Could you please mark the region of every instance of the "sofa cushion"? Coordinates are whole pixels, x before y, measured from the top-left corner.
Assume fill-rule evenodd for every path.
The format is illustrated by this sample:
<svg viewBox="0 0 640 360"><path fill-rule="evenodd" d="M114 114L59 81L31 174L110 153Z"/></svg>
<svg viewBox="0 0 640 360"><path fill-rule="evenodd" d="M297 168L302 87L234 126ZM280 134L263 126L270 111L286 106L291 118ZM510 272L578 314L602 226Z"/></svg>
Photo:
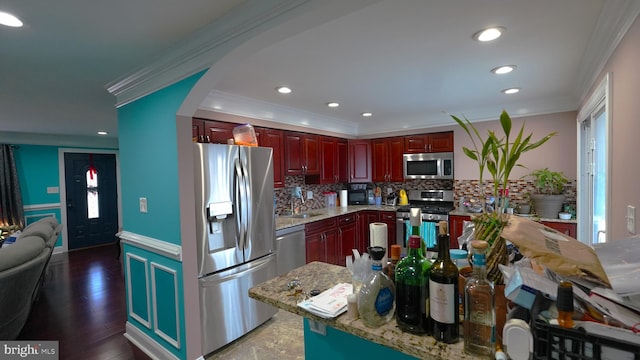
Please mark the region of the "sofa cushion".
<svg viewBox="0 0 640 360"><path fill-rule="evenodd" d="M40 220L27 226L22 232L20 237L27 236L37 236L41 237L46 242L54 233L54 229L48 221L44 221Z"/></svg>
<svg viewBox="0 0 640 360"><path fill-rule="evenodd" d="M6 270L24 263L32 259L41 254L45 246L44 240L40 237L36 236L25 236L23 235L17 240L15 244L0 248L0 271Z"/></svg>

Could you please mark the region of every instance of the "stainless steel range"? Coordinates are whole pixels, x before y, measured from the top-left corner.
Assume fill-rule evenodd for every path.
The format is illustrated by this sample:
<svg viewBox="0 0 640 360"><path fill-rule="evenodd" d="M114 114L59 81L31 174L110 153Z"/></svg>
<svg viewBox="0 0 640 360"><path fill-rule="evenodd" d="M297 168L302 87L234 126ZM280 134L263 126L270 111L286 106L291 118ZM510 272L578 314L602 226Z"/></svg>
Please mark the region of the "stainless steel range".
<svg viewBox="0 0 640 360"><path fill-rule="evenodd" d="M403 206L397 209L396 214L396 220L397 224L396 229L396 242L401 245L403 254L406 254L406 249L408 242L408 238L411 232L409 223L410 211L411 208L420 208L422 217L421 236L429 251L437 251L438 222L443 221L448 221L448 213L454 209L454 195L452 190L409 190L407 193L409 205Z"/></svg>

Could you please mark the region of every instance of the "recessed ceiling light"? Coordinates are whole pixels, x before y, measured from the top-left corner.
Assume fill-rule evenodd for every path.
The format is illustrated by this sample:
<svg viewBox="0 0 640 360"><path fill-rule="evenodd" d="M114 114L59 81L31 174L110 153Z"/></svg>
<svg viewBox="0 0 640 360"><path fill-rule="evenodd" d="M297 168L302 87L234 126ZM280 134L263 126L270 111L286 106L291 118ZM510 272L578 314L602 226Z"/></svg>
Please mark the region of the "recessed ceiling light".
<svg viewBox="0 0 640 360"><path fill-rule="evenodd" d="M339 107L340 104L336 102L328 102L326 105L331 108L334 108Z"/></svg>
<svg viewBox="0 0 640 360"><path fill-rule="evenodd" d="M284 94L288 94L292 92L292 89L288 87L285 86L281 86L276 89L279 93Z"/></svg>
<svg viewBox="0 0 640 360"><path fill-rule="evenodd" d="M362 115L360 116L366 117L370 117L374 114L370 112L364 112L360 114Z"/></svg>
<svg viewBox="0 0 640 360"><path fill-rule="evenodd" d="M98 131L97 134L100 135L106 135L109 133L106 131Z"/></svg>
<svg viewBox="0 0 640 360"><path fill-rule="evenodd" d="M14 27L22 27L23 25L22 21L15 16L9 13L4 12L0 12L0 24L7 26Z"/></svg>
<svg viewBox="0 0 640 360"><path fill-rule="evenodd" d="M514 65L503 65L505 66L500 66L492 69L491 71L492 73L500 75L501 74L505 74L509 73L513 71L518 67Z"/></svg>
<svg viewBox="0 0 640 360"><path fill-rule="evenodd" d="M473 39L477 41L484 42L486 42L494 40L500 37L505 30L505 28L503 27L492 27L490 28L484 29L477 32L473 35Z"/></svg>
<svg viewBox="0 0 640 360"><path fill-rule="evenodd" d="M519 92L520 92L521 89L519 88L509 88L501 91L502 93L507 94L515 94Z"/></svg>

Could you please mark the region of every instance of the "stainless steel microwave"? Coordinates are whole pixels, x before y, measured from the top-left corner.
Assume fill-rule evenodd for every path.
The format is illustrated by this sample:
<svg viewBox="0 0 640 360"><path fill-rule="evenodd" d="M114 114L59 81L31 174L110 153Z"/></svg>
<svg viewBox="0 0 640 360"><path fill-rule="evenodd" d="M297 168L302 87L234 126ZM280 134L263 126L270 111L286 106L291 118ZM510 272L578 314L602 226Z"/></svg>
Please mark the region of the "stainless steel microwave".
<svg viewBox="0 0 640 360"><path fill-rule="evenodd" d="M453 179L453 152L444 152L440 153L427 153L405 154L403 156L403 170L405 179Z"/></svg>

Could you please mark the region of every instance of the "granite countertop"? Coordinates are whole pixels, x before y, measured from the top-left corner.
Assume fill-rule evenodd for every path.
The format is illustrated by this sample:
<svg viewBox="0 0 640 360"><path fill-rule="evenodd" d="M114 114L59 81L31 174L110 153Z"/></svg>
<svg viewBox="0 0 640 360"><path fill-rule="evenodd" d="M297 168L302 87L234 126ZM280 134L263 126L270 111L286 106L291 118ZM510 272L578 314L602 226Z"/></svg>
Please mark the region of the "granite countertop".
<svg viewBox="0 0 640 360"><path fill-rule="evenodd" d="M530 218L536 221L555 222L560 223L568 223L577 224L577 220L575 219L566 220L562 219L540 218L536 216L532 216L534 217L527 217ZM456 209L450 212L449 211L449 215L462 216L472 216L477 214L479 213L474 213L465 211L463 210ZM518 216L517 214L514 215Z"/></svg>
<svg viewBox="0 0 640 360"><path fill-rule="evenodd" d="M276 216L276 230L317 221L327 219L333 217L357 212L363 210L390 211L396 211L397 206L389 206L383 205L379 206L371 205L350 205L346 207L325 208L313 209L306 212L314 215L314 216L303 218L299 218L283 215Z"/></svg>
<svg viewBox="0 0 640 360"><path fill-rule="evenodd" d="M296 303L302 300L292 295L292 290L288 290L288 283L296 278L306 292L314 289L325 290L341 282L351 282L351 275L346 267L319 262L312 262L252 288L248 291L250 297L281 309L327 325L345 332L382 345L421 359L479 359L477 357L464 353L462 338L458 343L450 345L436 342L434 338L425 335L420 336L401 331L394 320L378 328L373 329L366 327L360 319L352 319L345 313L333 319L324 319L316 316L298 307Z"/></svg>

